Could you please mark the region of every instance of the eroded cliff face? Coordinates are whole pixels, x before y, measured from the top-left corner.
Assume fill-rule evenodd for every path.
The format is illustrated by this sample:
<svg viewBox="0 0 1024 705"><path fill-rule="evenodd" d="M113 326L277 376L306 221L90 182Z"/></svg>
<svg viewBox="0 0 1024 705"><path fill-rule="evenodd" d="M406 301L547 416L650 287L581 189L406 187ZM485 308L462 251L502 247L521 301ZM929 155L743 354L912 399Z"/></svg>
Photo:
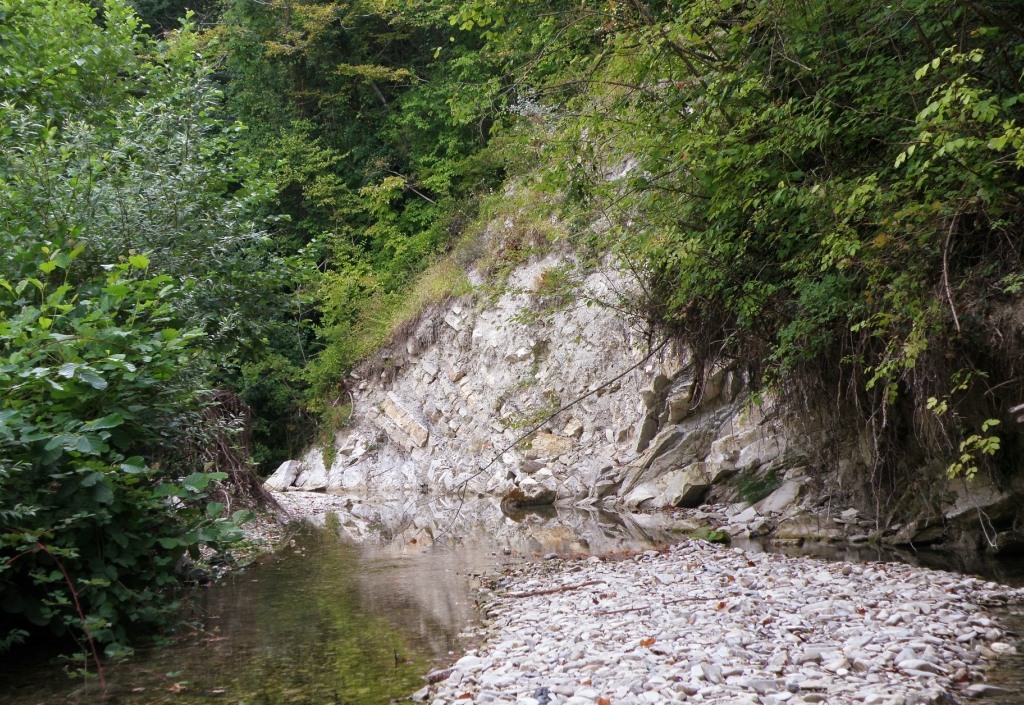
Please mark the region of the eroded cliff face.
<svg viewBox="0 0 1024 705"><path fill-rule="evenodd" d="M546 304L541 292L545 277L573 264L572 253L540 256L514 270L499 291L478 281L478 291L426 314L408 337L383 353L384 364L367 365L349 379L353 420L325 447L311 448L302 459L284 464L266 483L273 490L323 491L351 496L360 506L398 503L406 519L428 505L456 507L467 497L514 507L555 503L579 505L613 504L632 509L716 505L713 523L735 535L773 533L782 539L873 539L895 543L930 542L956 537L972 542L980 536L975 516L992 511L987 542L1010 546L1019 536L1007 527L1017 512L1012 493L989 482L949 484L912 523L891 524L868 489L872 472L871 437L842 423L838 410L810 410L803 402L753 395L741 374L722 366L705 372L698 386L692 359L666 345L652 353L649 338L615 302L627 299L635 284L623 272L607 268L584 277L571 305L539 316Z"/></svg>

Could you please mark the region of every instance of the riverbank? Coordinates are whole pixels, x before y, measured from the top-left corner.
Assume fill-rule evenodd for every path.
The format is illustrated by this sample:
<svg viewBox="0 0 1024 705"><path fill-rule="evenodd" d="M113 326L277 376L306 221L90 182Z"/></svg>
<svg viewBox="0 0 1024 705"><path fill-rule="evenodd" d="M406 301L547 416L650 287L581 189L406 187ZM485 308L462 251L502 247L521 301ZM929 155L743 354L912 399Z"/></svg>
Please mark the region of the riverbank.
<svg viewBox="0 0 1024 705"><path fill-rule="evenodd" d="M540 561L508 567L488 602L489 635L481 649L463 655L443 680L416 693L416 700L438 704L455 702L530 705L621 705L680 701L740 704L814 703L880 705L940 703L993 694L994 689L983 682L988 665L1016 648L1011 637L990 617L989 606L1024 603L1024 591L961 575L898 564L855 565L749 552L690 540L663 551L649 551L627 558Z"/></svg>

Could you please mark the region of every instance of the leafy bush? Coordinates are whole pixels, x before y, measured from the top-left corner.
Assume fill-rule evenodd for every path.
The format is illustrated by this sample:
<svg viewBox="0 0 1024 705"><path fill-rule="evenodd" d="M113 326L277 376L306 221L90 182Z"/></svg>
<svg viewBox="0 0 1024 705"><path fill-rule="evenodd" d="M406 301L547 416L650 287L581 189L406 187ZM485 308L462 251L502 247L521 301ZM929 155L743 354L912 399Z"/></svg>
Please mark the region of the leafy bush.
<svg viewBox="0 0 1024 705"><path fill-rule="evenodd" d="M270 195L270 186L234 146L242 127L223 120L220 97L189 27L159 45L136 34L138 22L122 0L101 3L12 0L0 3L0 54L8 77L0 88L0 450L0 650L34 633L70 636L97 652L122 653L133 638L167 622L175 611L169 589L177 583L174 566L185 554L197 557L202 546L217 552L238 539L244 512L226 517L217 482L226 478L208 450L211 438L228 447L244 430L212 406L227 388L243 392L252 367L266 364L268 347L290 345L292 265L260 228L254 214Z"/></svg>
<svg viewBox="0 0 1024 705"><path fill-rule="evenodd" d="M173 315L180 292L168 276L146 276L147 259L140 255L110 269L101 280L72 287L66 283L77 252L40 250L39 277L15 282L0 280L0 508L0 646L7 648L37 627L104 645L111 654L123 651L130 638L168 620L175 608L160 591L177 582L172 569L186 551L197 557L201 544L217 548L239 537L234 523L220 517L222 506L206 503L208 483L225 475L191 473L180 443L198 432L203 393L189 360L199 353L200 332L175 329Z"/></svg>

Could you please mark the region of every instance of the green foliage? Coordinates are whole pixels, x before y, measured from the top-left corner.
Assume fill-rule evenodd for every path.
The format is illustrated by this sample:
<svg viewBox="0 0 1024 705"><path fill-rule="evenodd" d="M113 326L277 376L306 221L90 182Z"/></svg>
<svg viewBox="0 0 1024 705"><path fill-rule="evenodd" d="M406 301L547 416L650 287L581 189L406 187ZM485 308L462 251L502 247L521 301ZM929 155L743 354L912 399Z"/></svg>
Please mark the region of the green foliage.
<svg viewBox="0 0 1024 705"><path fill-rule="evenodd" d="M199 331L174 328L173 312L179 292L168 276L147 276L148 259L140 255L110 269L101 280L72 287L67 283L76 254L42 249L38 277L15 282L0 279L0 497L0 507L14 508L0 514L0 638L8 647L32 628L43 627L58 635L68 632L105 646L108 654L123 653L128 639L169 620L175 608L159 591L174 584L173 566L186 551L196 558L201 544L217 549L240 537L234 521L221 518L220 506L207 504L210 482L226 475L197 473L169 482L188 465L178 444L198 430L203 391L190 374L189 358L198 354Z"/></svg>
<svg viewBox="0 0 1024 705"><path fill-rule="evenodd" d="M175 612L167 590L177 582L173 568L182 555L198 556L201 547L220 552L237 540L245 511L224 517L224 474L207 448L213 438L227 446L246 432L214 406L224 387L244 394L260 367L271 365L301 337L292 292L303 265L266 236L256 216L271 196L271 187L235 146L244 128L222 118L221 97L200 54L198 38L188 27L158 44L136 34L138 23L127 4L14 0L0 5L0 50L5 74L0 105L0 513L0 646L7 648L33 633L48 632L114 655L124 653L130 640L168 622Z"/></svg>
<svg viewBox="0 0 1024 705"><path fill-rule="evenodd" d="M516 60L527 35L553 43L515 67L519 132L551 167L547 181L604 223L588 238L594 251L607 252L641 274L644 313L685 340L700 360L739 359L762 383L802 386L813 393L845 396L874 429L883 460L911 462L977 447L972 431L1023 396L1020 334L1003 337L991 315L995 301L1014 302L1023 268L1019 231L1024 224L1022 142L1024 53L1020 48L1021 6L1006 2L948 6L920 0L889 7L861 0L841 5L696 1L660 3L586 3L553 8L549 16L563 32L587 39L572 47L560 45L558 32L530 25L530 3L470 3L452 15L457 26L489 28L482 51ZM926 399L950 397L957 412L941 419L926 411ZM921 423L919 447L908 447L900 417ZM957 395L950 394L957 370L973 370L975 382ZM990 457L991 442L971 457Z"/></svg>
<svg viewBox="0 0 1024 705"><path fill-rule="evenodd" d="M728 544L732 541L730 535L724 531L700 527L690 534L691 538L704 540L711 543L724 544Z"/></svg>
<svg viewBox="0 0 1024 705"><path fill-rule="evenodd" d="M292 295L316 274L310 262L295 255L294 242L269 238L270 219L261 217L272 197L272 187L253 160L240 156L237 146L246 128L223 117L221 93L212 82L197 35L187 27L160 46L131 35L82 36L82 41L130 42L131 53L122 67L106 67L110 74L127 74L107 84L120 87L120 102L72 114L60 123L44 119L45 95L23 93L24 106L0 106L4 144L11 147L0 160L5 177L0 184L0 241L9 277L29 276L35 265L33 248L41 242L53 248L85 248L78 265L79 278L95 277L104 266L144 251L151 258L153 271L168 274L184 285L178 313L207 334L204 346L219 357L217 385L234 389L256 411L255 438L259 460L271 463L295 451L308 437L299 369L309 333L302 328L302 297ZM117 17L126 10L116 3L107 3L104 16ZM140 62L135 55L152 57Z"/></svg>
<svg viewBox="0 0 1024 705"><path fill-rule="evenodd" d="M155 35L178 29L186 17L196 24L203 25L216 21L223 9L223 0L130 0L132 6L146 29Z"/></svg>
<svg viewBox="0 0 1024 705"><path fill-rule="evenodd" d="M88 112L95 122L105 121L113 109L125 100L131 88L125 81L111 81L110 77L124 70L132 71L138 66L136 32L138 23L129 6L122 2L106 2L103 6L104 23L95 22L96 8L85 2L62 2L58 0L1 0L0 5L0 64L3 68L3 79L0 83L0 103L17 108L34 107L44 119L58 121Z"/></svg>
<svg viewBox="0 0 1024 705"><path fill-rule="evenodd" d="M503 173L502 159L485 148L494 124L490 101L498 68L474 49L475 37L450 41L449 4L431 1L411 0L385 4L363 0L347 4L318 0L294 3L275 0L267 3L235 2L227 11L222 25L207 34L223 57L230 108L251 128L245 137L247 153L273 176L279 188L277 208L290 217L276 225L276 232L301 248L301 258L325 272L320 282L311 281L310 294L318 300L318 359L305 377L313 385L312 406L320 409L335 395L345 372L372 352L419 309L427 264L455 241L466 218L466 199L496 184Z"/></svg>

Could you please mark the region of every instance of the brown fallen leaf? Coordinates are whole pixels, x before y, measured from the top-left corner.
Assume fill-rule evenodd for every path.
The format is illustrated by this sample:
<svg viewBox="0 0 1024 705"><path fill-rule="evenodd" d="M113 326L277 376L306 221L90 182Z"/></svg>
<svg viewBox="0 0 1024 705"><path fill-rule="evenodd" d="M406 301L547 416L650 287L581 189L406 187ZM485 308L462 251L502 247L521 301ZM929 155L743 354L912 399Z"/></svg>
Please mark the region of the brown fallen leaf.
<svg viewBox="0 0 1024 705"><path fill-rule="evenodd" d="M650 647L656 642L656 638L652 637L648 637L650 638L645 638L640 640L640 645L644 647Z"/></svg>
<svg viewBox="0 0 1024 705"><path fill-rule="evenodd" d="M606 697L602 696L597 698L596 705L612 705L611 700Z"/></svg>

